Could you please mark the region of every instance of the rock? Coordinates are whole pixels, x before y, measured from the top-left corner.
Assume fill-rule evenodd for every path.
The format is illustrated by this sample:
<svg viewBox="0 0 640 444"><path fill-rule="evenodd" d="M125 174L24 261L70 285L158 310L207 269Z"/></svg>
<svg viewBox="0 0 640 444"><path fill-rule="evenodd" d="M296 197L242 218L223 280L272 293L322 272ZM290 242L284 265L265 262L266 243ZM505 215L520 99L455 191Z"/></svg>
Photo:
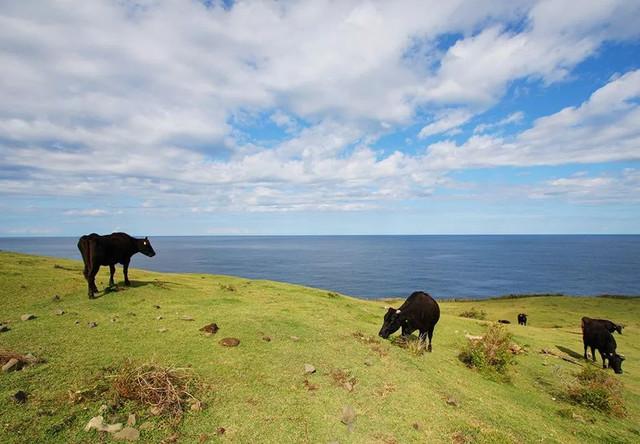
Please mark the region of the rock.
<svg viewBox="0 0 640 444"><path fill-rule="evenodd" d="M348 426L349 430L351 430L354 422L355 422L356 416L357 416L355 410L350 406L344 406L343 409L341 418L341 422L346 425Z"/></svg>
<svg viewBox="0 0 640 444"><path fill-rule="evenodd" d="M458 400L452 397L448 397L445 401L448 405L456 407L460 406Z"/></svg>
<svg viewBox="0 0 640 444"><path fill-rule="evenodd" d="M90 328L94 328L97 327L98 324L95 322L90 322L86 325Z"/></svg>
<svg viewBox="0 0 640 444"><path fill-rule="evenodd" d="M420 428L421 428L419 423L415 422L412 425L412 427L416 430L420 430Z"/></svg>
<svg viewBox="0 0 640 444"><path fill-rule="evenodd" d="M240 342L239 340L240 339L228 337L230 338L224 338L218 342L220 343L220 344L227 347L234 347L238 346Z"/></svg>
<svg viewBox="0 0 640 444"><path fill-rule="evenodd" d="M344 383L343 386L348 392L352 392L354 388L354 386L352 382L348 381Z"/></svg>
<svg viewBox="0 0 640 444"><path fill-rule="evenodd" d="M0 325L0 333L3 332L9 331L10 330L8 326L1 324Z"/></svg>
<svg viewBox="0 0 640 444"><path fill-rule="evenodd" d="M21 362L16 358L12 358L2 366L2 372L8 372L13 371L20 370L21 366Z"/></svg>
<svg viewBox="0 0 640 444"><path fill-rule="evenodd" d="M58 295L54 295L52 299L53 302L57 302L61 301L61 297Z"/></svg>
<svg viewBox="0 0 640 444"><path fill-rule="evenodd" d="M479 335L471 335L467 333L466 332L465 336L468 340L473 341L471 342L482 340L483 338L483 336Z"/></svg>
<svg viewBox="0 0 640 444"><path fill-rule="evenodd" d="M84 429L86 433L93 429L110 433L115 433L119 431L123 428L122 424L120 423L109 425L104 423L104 419L103 416L96 416L91 419Z"/></svg>
<svg viewBox="0 0 640 444"><path fill-rule="evenodd" d="M78 325L80 322L77 318L74 322L75 325Z"/></svg>
<svg viewBox="0 0 640 444"><path fill-rule="evenodd" d="M161 333L167 332L168 330L169 329L163 327L157 330L157 331Z"/></svg>
<svg viewBox="0 0 640 444"><path fill-rule="evenodd" d="M129 414L127 421L127 426L135 426L136 422L136 415L134 414Z"/></svg>
<svg viewBox="0 0 640 444"><path fill-rule="evenodd" d="M198 400L194 400L191 404L190 409L192 411L202 411L202 402Z"/></svg>
<svg viewBox="0 0 640 444"><path fill-rule="evenodd" d="M272 339L268 336L264 336L262 337L263 341L268 342L272 341L270 340Z"/></svg>
<svg viewBox="0 0 640 444"><path fill-rule="evenodd" d="M157 305L152 306L156 309L160 309L161 307L158 305Z"/></svg>
<svg viewBox="0 0 640 444"><path fill-rule="evenodd" d="M119 320L115 317L114 317L109 320L113 323L114 323L118 321Z"/></svg>
<svg viewBox="0 0 640 444"><path fill-rule="evenodd" d="M27 393L21 390L18 390L12 397L13 399L16 403L23 404L27 401L28 397Z"/></svg>
<svg viewBox="0 0 640 444"><path fill-rule="evenodd" d="M219 329L219 328L216 323L211 323L199 329L199 330L204 332L207 336L212 336L210 335L216 334Z"/></svg>
<svg viewBox="0 0 640 444"><path fill-rule="evenodd" d="M36 318L37 317L33 314L25 314L21 316L21 320L24 321L32 320Z"/></svg>
<svg viewBox="0 0 640 444"><path fill-rule="evenodd" d="M314 366L310 364L305 363L304 366L304 373L307 374L311 374L316 372L316 370Z"/></svg>
<svg viewBox="0 0 640 444"><path fill-rule="evenodd" d="M292 340L297 342L297 340L298 342L300 338L296 336L290 336L290 340L291 338Z"/></svg>
<svg viewBox="0 0 640 444"><path fill-rule="evenodd" d="M372 366L373 365L373 361L371 359L367 358L366 360L365 358L364 365L368 366Z"/></svg>
<svg viewBox="0 0 640 444"><path fill-rule="evenodd" d="M164 318L162 316L158 316L157 315L156 320L161 320Z"/></svg>
<svg viewBox="0 0 640 444"><path fill-rule="evenodd" d="M194 318L190 316L186 316L186 315L181 317L181 320L186 321L194 321Z"/></svg>
<svg viewBox="0 0 640 444"><path fill-rule="evenodd" d="M118 432L113 434L112 436L114 440L125 441L137 441L140 436L140 432L136 429L132 427L126 427Z"/></svg>
<svg viewBox="0 0 640 444"><path fill-rule="evenodd" d="M130 316L135 317L136 315L136 313L134 312L128 312L127 315Z"/></svg>
<svg viewBox="0 0 640 444"><path fill-rule="evenodd" d="M224 427L219 427L218 429L217 427L216 434L219 436L223 435L225 432L226 431Z"/></svg>
<svg viewBox="0 0 640 444"><path fill-rule="evenodd" d="M139 430L144 431L152 430L154 427L153 423L149 421L146 421L140 425Z"/></svg>
<svg viewBox="0 0 640 444"><path fill-rule="evenodd" d="M61 309L56 309L54 312L54 314L60 316L60 315L64 315L65 313L65 311Z"/></svg>

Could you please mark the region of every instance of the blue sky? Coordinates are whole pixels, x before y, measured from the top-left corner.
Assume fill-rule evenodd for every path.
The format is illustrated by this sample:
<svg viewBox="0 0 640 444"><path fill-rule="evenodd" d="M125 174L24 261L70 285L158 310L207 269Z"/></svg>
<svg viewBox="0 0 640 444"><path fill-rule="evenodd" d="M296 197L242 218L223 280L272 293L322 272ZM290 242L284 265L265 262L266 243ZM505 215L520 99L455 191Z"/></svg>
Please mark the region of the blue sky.
<svg viewBox="0 0 640 444"><path fill-rule="evenodd" d="M570 1L383 1L245 2L125 1L85 1L70 9L64 2L0 2L0 236L77 235L92 232L126 231L138 235L274 234L389 234L640 233L640 3L631 1L583 1L578 9Z"/></svg>

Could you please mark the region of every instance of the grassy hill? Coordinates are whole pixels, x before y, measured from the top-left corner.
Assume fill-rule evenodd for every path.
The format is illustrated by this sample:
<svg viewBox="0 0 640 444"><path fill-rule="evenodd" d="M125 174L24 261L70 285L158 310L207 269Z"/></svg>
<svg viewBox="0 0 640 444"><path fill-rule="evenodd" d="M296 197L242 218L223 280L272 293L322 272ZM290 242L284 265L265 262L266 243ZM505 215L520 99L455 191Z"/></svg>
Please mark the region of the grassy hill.
<svg viewBox="0 0 640 444"><path fill-rule="evenodd" d="M123 417L136 412L139 423L150 422L153 428L141 432L141 442L158 442L177 433L177 442L266 442L289 443L532 442L640 442L640 299L543 297L461 302L440 302L443 315L435 330L432 353L419 356L378 337L384 302L359 300L322 290L275 282L196 274L170 274L131 270L132 287L88 300L80 262L0 252L0 321L11 328L0 335L0 349L35 355L47 361L15 372L0 373L0 441L5 442L104 442L112 439L82 429L107 401L108 392L87 392L80 402L70 402L69 393L109 385L109 375L129 358L139 362L149 361L191 368L202 384L197 396L206 404L202 411L189 411L174 429L165 418L152 416L147 408L128 402L111 415ZM626 325L623 336L616 336L619 352L626 355L623 375L615 376L623 382L627 417L618 418L566 402L558 395L584 365L579 323L583 315L606 317ZM510 319L515 341L529 350L511 368L511 383L498 382L466 367L457 357L466 340L465 333L482 334L487 322L459 317L459 313L472 307L487 312L487 320ZM344 406L351 406L358 415L350 428L341 422ZM198 329L214 321L221 330L208 338ZM518 311L528 312L530 327L518 327L515 318ZM15 403L11 397L18 389L30 393L26 404ZM240 339L239 347L223 347L217 342L226 336ZM96 282L101 291L108 280L108 269L103 266ZM356 382L350 392L341 382L341 374ZM316 373L304 375L304 363L315 365ZM34 313L37 319L20 321L24 313ZM559 356L540 354L544 347Z"/></svg>

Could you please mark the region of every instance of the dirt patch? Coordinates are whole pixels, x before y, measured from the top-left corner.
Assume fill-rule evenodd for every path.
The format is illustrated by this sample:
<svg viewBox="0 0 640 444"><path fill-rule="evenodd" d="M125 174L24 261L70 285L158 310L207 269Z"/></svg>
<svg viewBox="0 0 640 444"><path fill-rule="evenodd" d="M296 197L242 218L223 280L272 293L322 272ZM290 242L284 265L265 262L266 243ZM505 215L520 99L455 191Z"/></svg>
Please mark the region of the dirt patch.
<svg viewBox="0 0 640 444"><path fill-rule="evenodd" d="M336 385L341 386L350 392L354 390L357 381L356 377L352 375L350 370L344 369L333 369L330 373L333 380Z"/></svg>
<svg viewBox="0 0 640 444"><path fill-rule="evenodd" d="M389 383L383 383L385 384L375 390L374 393L379 397L383 399L390 395L391 393L395 392L396 388L395 384Z"/></svg>
<svg viewBox="0 0 640 444"><path fill-rule="evenodd" d="M355 331L352 335L358 342L365 344L379 344L380 340L374 336L372 335L367 335L359 331Z"/></svg>
<svg viewBox="0 0 640 444"><path fill-rule="evenodd" d="M228 337L230 338L224 338L218 342L220 343L220 344L227 347L234 347L238 346L240 342L239 340L240 339Z"/></svg>

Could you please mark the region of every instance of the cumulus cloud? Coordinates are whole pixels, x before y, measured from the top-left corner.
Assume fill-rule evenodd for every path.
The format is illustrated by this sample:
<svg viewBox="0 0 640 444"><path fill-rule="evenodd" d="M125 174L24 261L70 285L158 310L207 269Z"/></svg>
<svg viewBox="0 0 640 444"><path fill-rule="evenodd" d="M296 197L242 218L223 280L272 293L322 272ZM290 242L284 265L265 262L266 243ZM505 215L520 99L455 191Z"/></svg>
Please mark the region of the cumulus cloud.
<svg viewBox="0 0 640 444"><path fill-rule="evenodd" d="M372 148L378 137L417 122L422 125L418 138L450 133L498 101L511 81L525 78L551 83L565 79L575 65L597 51L604 41L638 37L636 22L640 6L632 2L582 2L580 9L549 1L509 2L495 0L434 2L413 0L401 1L288 2L248 1L225 7L217 2L176 1L104 1L76 3L72 8L63 2L4 2L0 8L0 66L0 193L22 196L124 196L150 204L149 209L178 204L189 208L249 211L283 211L317 209L362 210L387 202L429 195L446 181L447 170L475 166L535 164L637 158L637 102L629 92L637 87L637 74L625 74L594 94L588 103L536 121L532 128L510 141L485 132L517 121L518 114L484 128L461 146L445 140L430 146L426 153L405 152L402 146L382 152ZM287 136L265 147L259 139L249 143L236 119L244 113L265 116L284 130ZM450 48L442 44L442 36L457 36ZM431 122L415 121L425 115L434 116ZM508 25L523 22L521 31Z"/></svg>

